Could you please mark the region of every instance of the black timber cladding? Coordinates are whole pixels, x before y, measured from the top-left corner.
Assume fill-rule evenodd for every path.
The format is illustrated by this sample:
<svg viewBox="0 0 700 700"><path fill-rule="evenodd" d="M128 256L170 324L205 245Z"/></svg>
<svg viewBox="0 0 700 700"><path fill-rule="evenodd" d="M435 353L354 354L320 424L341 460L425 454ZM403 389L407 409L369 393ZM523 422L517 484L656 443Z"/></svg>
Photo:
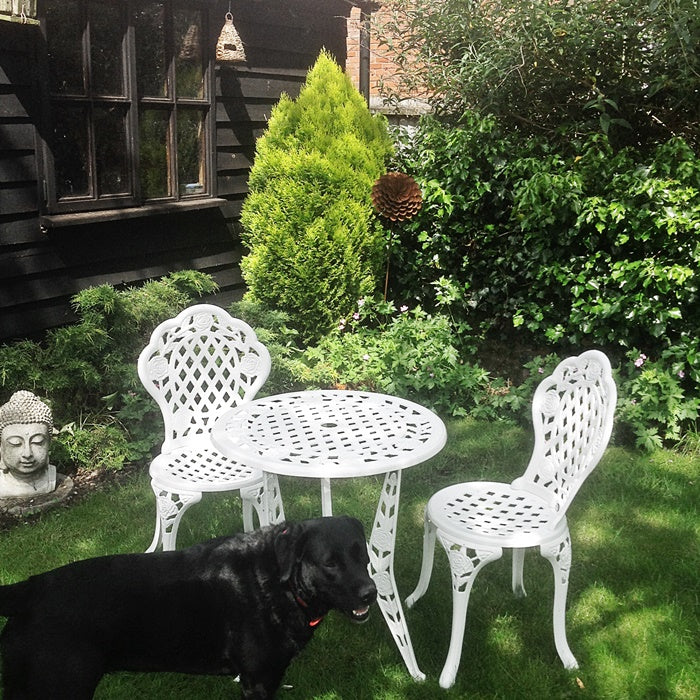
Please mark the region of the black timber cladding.
<svg viewBox="0 0 700 700"><path fill-rule="evenodd" d="M179 269L197 269L212 275L222 290L213 301L225 305L243 294L244 286L238 265L244 252L237 235L237 221L247 190L247 178L254 156L256 139L263 133L272 108L283 92L295 97L320 50L326 47L343 66L345 61L346 20L352 6L347 2L308 0L255 0L233 6L235 24L245 46L248 60L246 65L217 65L215 71L215 129L214 158L218 204L193 211L158 212L150 216L118 214L106 221L94 216L85 223L74 223L70 216L61 218L61 224L41 229L43 220L40 153L41 95L37 67L42 44L39 28L0 21L0 340L41 335L42 330L74 321L69 299L80 290L98 284L135 285ZM229 4L214 1L210 11L211 47L212 53Z"/></svg>

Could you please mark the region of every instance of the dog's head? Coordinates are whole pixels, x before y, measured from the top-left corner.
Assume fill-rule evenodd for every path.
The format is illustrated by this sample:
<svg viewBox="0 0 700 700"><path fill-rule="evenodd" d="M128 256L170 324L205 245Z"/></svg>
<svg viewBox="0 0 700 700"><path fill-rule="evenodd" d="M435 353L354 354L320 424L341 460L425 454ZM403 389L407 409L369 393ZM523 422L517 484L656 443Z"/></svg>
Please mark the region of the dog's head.
<svg viewBox="0 0 700 700"><path fill-rule="evenodd" d="M282 582L288 584L300 604L320 617L331 609L338 609L360 623L369 617L369 606L376 600L376 587L368 572L369 561L366 540L363 526L357 519L345 516L339 517L325 517L287 524L276 536L274 544Z"/></svg>

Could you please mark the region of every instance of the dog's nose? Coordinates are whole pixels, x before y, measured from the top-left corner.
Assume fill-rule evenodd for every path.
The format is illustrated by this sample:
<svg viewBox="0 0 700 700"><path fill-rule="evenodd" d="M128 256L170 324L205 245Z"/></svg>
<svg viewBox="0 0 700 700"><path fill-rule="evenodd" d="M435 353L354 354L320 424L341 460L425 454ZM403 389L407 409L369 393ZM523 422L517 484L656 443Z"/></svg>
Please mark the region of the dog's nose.
<svg viewBox="0 0 700 700"><path fill-rule="evenodd" d="M377 593L375 584L371 581L365 588L360 591L360 600L364 603L368 605L374 602L376 598Z"/></svg>

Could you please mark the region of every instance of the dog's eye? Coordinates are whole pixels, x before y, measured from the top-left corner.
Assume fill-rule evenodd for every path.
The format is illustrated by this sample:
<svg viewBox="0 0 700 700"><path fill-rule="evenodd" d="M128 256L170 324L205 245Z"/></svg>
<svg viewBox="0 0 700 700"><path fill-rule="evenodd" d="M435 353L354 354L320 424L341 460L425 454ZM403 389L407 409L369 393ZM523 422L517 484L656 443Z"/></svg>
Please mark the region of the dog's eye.
<svg viewBox="0 0 700 700"><path fill-rule="evenodd" d="M324 568L328 569L329 570L334 570L338 568L338 563L336 559L329 559L324 562Z"/></svg>

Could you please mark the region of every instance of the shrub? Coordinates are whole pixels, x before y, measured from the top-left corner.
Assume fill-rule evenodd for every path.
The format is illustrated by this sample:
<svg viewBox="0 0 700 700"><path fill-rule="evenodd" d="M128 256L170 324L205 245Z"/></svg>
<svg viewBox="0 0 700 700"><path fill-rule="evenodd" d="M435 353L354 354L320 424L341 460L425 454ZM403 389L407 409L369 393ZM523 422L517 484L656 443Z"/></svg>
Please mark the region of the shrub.
<svg viewBox="0 0 700 700"><path fill-rule="evenodd" d="M698 270L700 266L700 159L683 140L674 138L645 155L631 148L614 151L603 135L571 141L566 150L556 152L541 139L517 140L500 132L494 119L469 116L461 128L450 128L434 120L426 120L409 145L398 152L402 168L417 178L423 189L426 204L417 218L403 226L399 247L393 251L393 285L428 310L435 308L446 278L452 287L452 314L466 320L484 336L568 355L584 347L601 346L618 362L633 348L653 358L658 375L671 378L655 385L663 411L640 399L638 383L627 387L638 402L625 411L632 435L644 444L642 422L660 440L673 440L696 419L692 405L674 397L679 390L685 397L700 393L700 308Z"/></svg>
<svg viewBox="0 0 700 700"><path fill-rule="evenodd" d="M488 373L480 367L463 360L468 342L443 313L429 314L418 306L410 310L404 305L398 311L392 302L364 298L357 301L355 313L339 320L335 330L307 349L290 368L302 383L385 392L417 400L445 414L456 415L493 415L484 397L489 383Z"/></svg>
<svg viewBox="0 0 700 700"><path fill-rule="evenodd" d="M571 143L569 153L554 153L546 143L533 139L520 143L500 134L493 120L472 118L457 130L428 119L411 143L401 151L401 166L416 177L424 190L425 206L417 218L403 226L400 247L393 259L394 286L428 307L434 302L434 283L443 276L459 284L464 298L463 313L474 321L484 321L487 329L512 322L553 343L643 346L658 338L668 338L673 344L700 324L697 274L700 252L695 242L700 228L700 158L680 139L673 139L646 157L631 149L613 152L604 136Z"/></svg>
<svg viewBox="0 0 700 700"><path fill-rule="evenodd" d="M51 452L51 461L61 466L66 465L90 470L111 469L122 469L126 463L132 461L132 455L127 435L124 430L117 425L108 425L97 423L80 427L73 423L64 426L53 442Z"/></svg>
<svg viewBox="0 0 700 700"><path fill-rule="evenodd" d="M266 133L257 141L255 162L249 180L250 192L244 203L242 215L243 239L251 251L240 264L248 287L248 298L288 314L291 325L299 331L303 340L317 338L329 329L340 315L347 313L357 298L375 291L385 252L385 234L373 214L370 197L372 184L384 171L385 160L392 150L384 118L371 116L365 102L346 76L328 54L322 53L310 73L296 101L284 95L273 110Z"/></svg>
<svg viewBox="0 0 700 700"><path fill-rule="evenodd" d="M665 444L681 442L684 429L693 424L698 418L700 406L696 385L686 382L686 364L683 357L676 357L673 350L662 352L660 357L653 359L633 348L619 369L620 398L618 409L619 420L634 437L635 444L642 449L651 450L661 447Z"/></svg>
<svg viewBox="0 0 700 700"><path fill-rule="evenodd" d="M26 340L0 346L0 404L19 388L31 390L51 405L55 424L66 428L57 433L51 459L62 467L121 467L125 462L144 458L163 435L157 407L144 390L137 377L136 361L156 325L189 305L194 298L216 290L216 285L208 275L193 271L182 271L144 285L119 291L107 284L89 288L74 296L73 302L79 323L49 331L42 343Z"/></svg>
<svg viewBox="0 0 700 700"><path fill-rule="evenodd" d="M401 51L396 51L402 94L415 94L415 87L427 86L439 110L458 118L473 108L481 114L493 114L509 129L522 135L545 135L550 142L566 143L572 134L606 133L621 143L651 146L676 134L697 140L697 101L700 88L700 16L696 0L580 0L576 2L547 2L515 0L451 0L391 0L387 6L394 13L384 40L390 42L392 33L401 37Z"/></svg>

